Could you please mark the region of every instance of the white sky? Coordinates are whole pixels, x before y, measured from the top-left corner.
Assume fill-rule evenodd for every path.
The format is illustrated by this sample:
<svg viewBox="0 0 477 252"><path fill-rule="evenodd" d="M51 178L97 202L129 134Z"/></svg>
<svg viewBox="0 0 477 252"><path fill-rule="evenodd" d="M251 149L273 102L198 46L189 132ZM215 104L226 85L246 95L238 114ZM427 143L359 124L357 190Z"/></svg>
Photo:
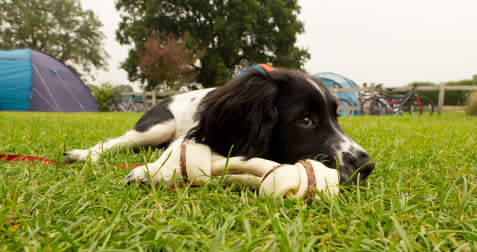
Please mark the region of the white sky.
<svg viewBox="0 0 477 252"><path fill-rule="evenodd" d="M328 71L338 73L360 84L364 82L383 83L387 86L401 86L414 81L423 81L440 82L454 80L469 79L477 73L477 0L311 0L298 0L302 8L299 18L305 25L305 33L298 37L298 46L308 48L312 58L305 64L305 69L311 74ZM119 17L113 0L80 0L84 9L92 9L104 24L103 31L107 37L105 48L110 55L109 72L98 72L96 78L98 83L109 82L116 84L129 84L126 71L119 69L119 65L127 56L128 48L115 41L115 31L119 22Z"/></svg>

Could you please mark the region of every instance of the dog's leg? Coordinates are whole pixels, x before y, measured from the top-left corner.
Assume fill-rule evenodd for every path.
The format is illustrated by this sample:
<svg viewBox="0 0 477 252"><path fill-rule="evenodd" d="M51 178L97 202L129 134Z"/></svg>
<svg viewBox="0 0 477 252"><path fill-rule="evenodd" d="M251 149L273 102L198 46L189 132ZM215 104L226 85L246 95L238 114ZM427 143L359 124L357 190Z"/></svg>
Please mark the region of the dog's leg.
<svg viewBox="0 0 477 252"><path fill-rule="evenodd" d="M160 183L162 181L170 181L174 176L181 177L180 167L172 165L164 166L166 162L179 164L180 156L180 151L179 151L184 139L182 137L177 139L169 145L159 158L159 159L152 163L134 168L123 180L128 184L133 183L137 181L144 184L148 184L152 185ZM152 178L152 182L150 181Z"/></svg>
<svg viewBox="0 0 477 252"><path fill-rule="evenodd" d="M138 131L135 129L129 131L125 134L123 136L111 139L103 143L99 143L94 146L84 150L77 149L64 153L67 159L72 162L79 161L85 161L89 157L92 162L96 162L102 153L113 148L131 148L143 146L156 146L169 141L173 139L176 132L176 123L174 119L172 119L155 125L143 132Z"/></svg>

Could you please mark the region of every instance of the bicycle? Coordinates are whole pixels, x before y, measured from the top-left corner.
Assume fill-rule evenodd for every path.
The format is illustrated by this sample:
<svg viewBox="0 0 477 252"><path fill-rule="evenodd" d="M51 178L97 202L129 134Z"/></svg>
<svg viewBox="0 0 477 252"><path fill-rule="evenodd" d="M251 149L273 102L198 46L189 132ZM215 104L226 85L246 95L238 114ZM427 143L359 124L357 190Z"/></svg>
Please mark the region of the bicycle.
<svg viewBox="0 0 477 252"><path fill-rule="evenodd" d="M361 113L365 115L380 115L399 114L403 112L399 111L394 112L393 109L389 103L389 100L394 100L391 96L386 94L381 88L382 84L376 86L378 91L374 97L368 98L361 102ZM396 106L398 104L393 102L392 106Z"/></svg>
<svg viewBox="0 0 477 252"><path fill-rule="evenodd" d="M378 93L375 97L367 99L361 103L361 110L362 114L381 115L386 115L395 114L402 115L402 111L407 112L411 115L415 112L419 111L419 116L426 115L432 116L434 110L434 106L433 101L426 97L419 96L416 92L417 85L413 85L413 88L408 92L404 94L400 95L388 95L380 88ZM391 92L394 90L389 87L387 90Z"/></svg>
<svg viewBox="0 0 477 252"><path fill-rule="evenodd" d="M144 104L140 103L136 103L134 100L135 95L133 95L129 96L128 100L124 102L119 92L114 92L113 95L111 105L109 108L109 111L130 112L145 112L145 108Z"/></svg>

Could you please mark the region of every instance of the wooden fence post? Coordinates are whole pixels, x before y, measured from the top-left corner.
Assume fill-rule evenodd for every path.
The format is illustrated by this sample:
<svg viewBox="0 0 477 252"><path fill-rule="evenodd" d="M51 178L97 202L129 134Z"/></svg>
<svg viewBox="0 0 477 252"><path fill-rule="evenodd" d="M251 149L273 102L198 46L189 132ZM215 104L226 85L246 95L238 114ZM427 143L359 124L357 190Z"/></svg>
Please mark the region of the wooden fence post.
<svg viewBox="0 0 477 252"><path fill-rule="evenodd" d="M443 108L444 104L445 86L444 82L439 85L439 95L438 99L437 114L440 116L442 113Z"/></svg>
<svg viewBox="0 0 477 252"><path fill-rule="evenodd" d="M147 111L151 108L149 108L147 103L146 100L146 93L144 90L141 95L142 97L143 104L145 108L146 112Z"/></svg>
<svg viewBox="0 0 477 252"><path fill-rule="evenodd" d="M155 106L157 103L157 95L156 91L151 91L152 99L152 103L151 108Z"/></svg>
<svg viewBox="0 0 477 252"><path fill-rule="evenodd" d="M373 83L371 83L371 86L369 92L370 90L370 97L373 98L374 98L375 94L375 84Z"/></svg>

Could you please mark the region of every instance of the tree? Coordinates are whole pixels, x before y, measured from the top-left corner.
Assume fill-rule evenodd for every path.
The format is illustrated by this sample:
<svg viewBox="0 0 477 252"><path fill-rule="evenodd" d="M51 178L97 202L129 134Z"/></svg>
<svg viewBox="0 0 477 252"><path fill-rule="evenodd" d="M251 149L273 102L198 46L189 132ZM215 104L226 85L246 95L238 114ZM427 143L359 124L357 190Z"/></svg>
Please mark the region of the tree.
<svg viewBox="0 0 477 252"><path fill-rule="evenodd" d="M146 81L146 77L136 65L138 53L144 48L144 42L147 36L145 30L156 30L174 33L176 36L185 32L189 32L192 41L201 49L205 50L204 56L200 60L197 80L205 86L213 86L222 85L226 79L243 67L257 63L267 63L277 66L296 69L300 69L309 57L308 51L295 47L296 35L304 31L303 24L297 18L300 9L296 0L219 0L215 1L193 0L145 0L141 1L123 0L118 0L115 7L121 12L122 20L116 34L119 42L126 45L134 45L122 66L128 73L130 80L137 80Z"/></svg>
<svg viewBox="0 0 477 252"><path fill-rule="evenodd" d="M138 57L137 64L142 73L148 78L149 82L146 87L146 90L152 90L158 85L164 85L172 89L178 89L183 85L192 82L196 76L194 65L198 59L202 57L202 52L197 50L197 46L185 46L189 37L188 33L181 34L177 38L171 31L167 34L163 32L152 31L144 44L144 49L138 53Z"/></svg>
<svg viewBox="0 0 477 252"><path fill-rule="evenodd" d="M65 63L77 73L81 70L83 72L88 73L92 72L92 67L101 68L106 68L106 59L108 55L101 45L105 35L100 30L102 24L91 10L83 11L78 0L0 0L0 49L27 48L35 49L49 54L57 58Z"/></svg>

